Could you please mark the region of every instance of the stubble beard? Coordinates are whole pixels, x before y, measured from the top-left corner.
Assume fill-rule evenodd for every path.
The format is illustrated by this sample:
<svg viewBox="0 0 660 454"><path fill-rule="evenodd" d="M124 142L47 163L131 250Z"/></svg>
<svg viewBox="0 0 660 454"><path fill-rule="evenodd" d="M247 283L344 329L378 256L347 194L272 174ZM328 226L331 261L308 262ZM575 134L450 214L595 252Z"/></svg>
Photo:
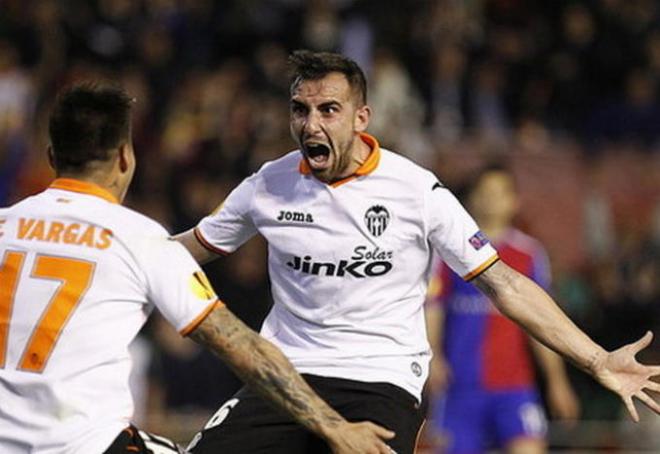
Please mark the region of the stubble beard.
<svg viewBox="0 0 660 454"><path fill-rule="evenodd" d="M344 175L351 164L353 160L351 149L352 151L353 139L340 152L336 152L332 147L330 152L333 157L333 163L329 168L317 171L312 170L316 178L327 183L332 183L344 179L350 175Z"/></svg>

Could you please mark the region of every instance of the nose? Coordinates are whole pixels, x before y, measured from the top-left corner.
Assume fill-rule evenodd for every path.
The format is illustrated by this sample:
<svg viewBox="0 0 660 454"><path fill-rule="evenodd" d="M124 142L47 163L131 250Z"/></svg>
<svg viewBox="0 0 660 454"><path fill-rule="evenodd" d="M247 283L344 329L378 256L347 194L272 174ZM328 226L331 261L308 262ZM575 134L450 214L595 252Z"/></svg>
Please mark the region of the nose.
<svg viewBox="0 0 660 454"><path fill-rule="evenodd" d="M303 130L306 135L312 136L316 134L321 131L321 120L319 112L313 110L309 112L306 118L303 126Z"/></svg>

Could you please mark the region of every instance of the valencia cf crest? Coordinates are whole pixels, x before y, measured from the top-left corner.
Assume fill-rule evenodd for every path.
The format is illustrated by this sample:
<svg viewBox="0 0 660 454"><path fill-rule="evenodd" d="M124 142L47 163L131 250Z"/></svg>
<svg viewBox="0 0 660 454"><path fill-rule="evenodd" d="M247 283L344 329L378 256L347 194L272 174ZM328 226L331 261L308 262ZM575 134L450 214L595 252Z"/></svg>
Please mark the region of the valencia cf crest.
<svg viewBox="0 0 660 454"><path fill-rule="evenodd" d="M384 232L388 225L390 220L390 215L387 209L380 205L374 205L367 210L365 214L365 223L371 234L376 237L380 236Z"/></svg>

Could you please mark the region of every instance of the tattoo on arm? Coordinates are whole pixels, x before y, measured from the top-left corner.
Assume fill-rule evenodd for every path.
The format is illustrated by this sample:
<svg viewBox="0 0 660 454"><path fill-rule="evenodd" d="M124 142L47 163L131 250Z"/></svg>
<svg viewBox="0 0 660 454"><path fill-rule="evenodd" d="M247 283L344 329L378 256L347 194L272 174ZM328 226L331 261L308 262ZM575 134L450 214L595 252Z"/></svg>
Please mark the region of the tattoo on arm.
<svg viewBox="0 0 660 454"><path fill-rule="evenodd" d="M222 307L213 310L191 335L194 340L208 347L222 358L242 380L251 386L265 398L286 411L303 425L322 436L322 429L334 428L345 421L341 416L318 397L297 372L279 349L252 330L226 308Z"/></svg>

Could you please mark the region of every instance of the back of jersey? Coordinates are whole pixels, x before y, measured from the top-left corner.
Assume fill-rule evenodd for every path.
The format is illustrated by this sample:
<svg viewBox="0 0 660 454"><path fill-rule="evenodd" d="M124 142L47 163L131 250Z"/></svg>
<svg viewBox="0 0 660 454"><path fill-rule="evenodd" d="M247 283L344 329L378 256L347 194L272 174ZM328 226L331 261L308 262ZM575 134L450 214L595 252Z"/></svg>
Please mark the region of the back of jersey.
<svg viewBox="0 0 660 454"><path fill-rule="evenodd" d="M145 321L151 306L147 303L142 272L133 255L131 248L115 230L143 229L146 225L162 237L167 233L154 222L145 225L145 218L117 204L111 195L97 187L80 183L71 190L52 187L9 208L0 210L0 453L38 452L42 453L102 452L129 422L133 409L128 384L131 363L127 348Z"/></svg>

